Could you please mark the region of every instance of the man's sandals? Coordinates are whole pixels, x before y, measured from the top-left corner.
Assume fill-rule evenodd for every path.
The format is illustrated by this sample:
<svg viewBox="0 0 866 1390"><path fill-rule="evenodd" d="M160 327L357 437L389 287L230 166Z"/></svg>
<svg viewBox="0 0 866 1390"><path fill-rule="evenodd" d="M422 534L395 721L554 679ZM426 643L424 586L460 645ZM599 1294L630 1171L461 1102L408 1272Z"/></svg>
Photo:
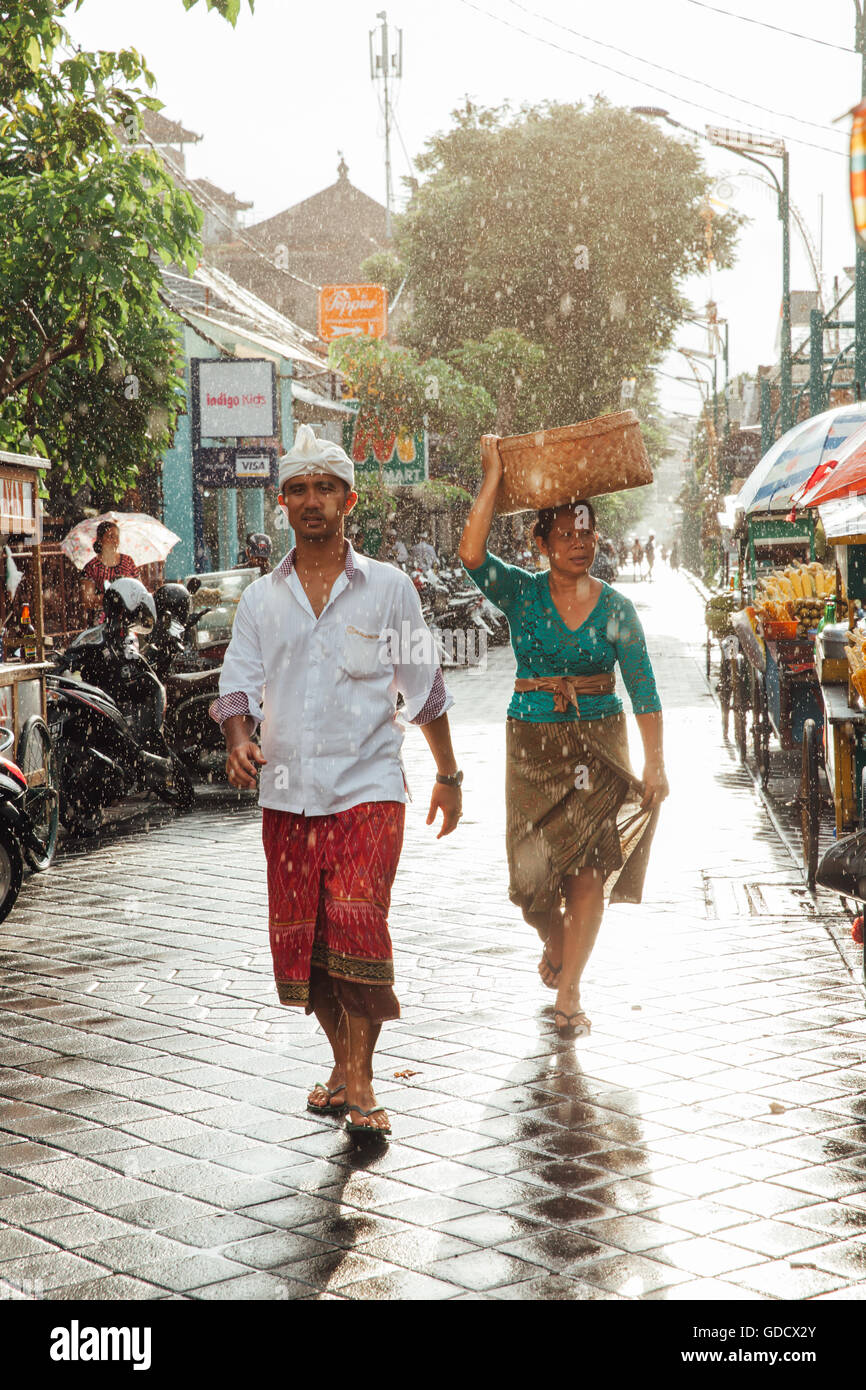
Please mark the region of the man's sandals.
<svg viewBox="0 0 866 1390"><path fill-rule="evenodd" d="M336 1104L332 1103L332 1098L347 1089L344 1083L330 1090L325 1083L315 1083L312 1093L323 1092L326 1100L322 1104L316 1103L310 1098L307 1102L307 1110L313 1113L322 1114L329 1114L341 1116L347 1111L347 1103L343 1101Z"/></svg>
<svg viewBox="0 0 866 1390"><path fill-rule="evenodd" d="M583 1011L579 1010L570 1015L561 1010L554 1010L554 1025L557 1035L562 1039L570 1039L589 1035L591 1030L591 1022ZM558 1018L564 1020L563 1024L556 1023Z"/></svg>
<svg viewBox="0 0 866 1390"><path fill-rule="evenodd" d="M385 1138L391 1135L391 1128L372 1124L359 1124L347 1118L345 1122L345 1128L348 1133L373 1136L377 1138ZM366 1110L359 1106L350 1104L346 1108L350 1114L354 1111L367 1118L379 1113L385 1113L384 1107L379 1106Z"/></svg>

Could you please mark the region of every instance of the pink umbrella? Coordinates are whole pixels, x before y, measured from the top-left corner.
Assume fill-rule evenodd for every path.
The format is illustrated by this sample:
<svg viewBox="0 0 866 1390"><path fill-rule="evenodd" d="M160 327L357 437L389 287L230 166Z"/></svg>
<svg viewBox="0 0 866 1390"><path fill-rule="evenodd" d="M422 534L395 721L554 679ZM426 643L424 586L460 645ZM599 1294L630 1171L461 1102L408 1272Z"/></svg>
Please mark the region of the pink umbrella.
<svg viewBox="0 0 866 1390"><path fill-rule="evenodd" d="M121 513L110 511L99 516L87 519L77 524L61 541L61 549L71 559L78 569L82 569L95 555L93 544L98 526L105 521L113 522L119 527L119 550L130 556L137 566L163 561L181 538L148 514Z"/></svg>

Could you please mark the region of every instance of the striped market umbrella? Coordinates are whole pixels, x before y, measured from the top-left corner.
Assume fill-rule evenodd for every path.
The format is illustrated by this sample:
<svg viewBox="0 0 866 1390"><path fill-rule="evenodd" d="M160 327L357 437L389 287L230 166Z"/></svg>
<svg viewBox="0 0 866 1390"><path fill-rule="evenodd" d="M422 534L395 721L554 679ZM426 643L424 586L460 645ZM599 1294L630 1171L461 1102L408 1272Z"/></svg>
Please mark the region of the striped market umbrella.
<svg viewBox="0 0 866 1390"><path fill-rule="evenodd" d="M769 449L746 480L738 496L738 507L747 514L764 513L789 513L796 494L802 493L818 468L835 457L852 434L866 424L866 402L836 407L796 424Z"/></svg>
<svg viewBox="0 0 866 1390"><path fill-rule="evenodd" d="M130 556L138 567L164 560L181 538L148 514L119 513L111 511L102 515L87 519L74 526L60 543L62 551L71 559L78 569L82 569L95 555L93 544L99 524L106 521L115 523L119 530L119 550Z"/></svg>

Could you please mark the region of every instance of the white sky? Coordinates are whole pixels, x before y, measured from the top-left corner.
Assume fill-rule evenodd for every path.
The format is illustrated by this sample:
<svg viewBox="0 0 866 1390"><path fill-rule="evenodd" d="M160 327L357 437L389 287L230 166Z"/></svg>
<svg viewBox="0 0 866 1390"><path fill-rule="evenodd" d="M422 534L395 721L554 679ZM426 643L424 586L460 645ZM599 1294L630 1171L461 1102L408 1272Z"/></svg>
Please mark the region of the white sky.
<svg viewBox="0 0 866 1390"><path fill-rule="evenodd" d="M395 98L399 132L392 144L395 190L409 170L407 155L416 155L430 134L449 126L449 113L468 96L483 104L582 100L600 92L619 105L657 105L701 131L707 122L759 129L786 138L791 158L791 193L817 244L822 236L818 202L823 195L823 270L826 291L854 258L846 157L848 121L830 125L860 98L859 57L718 13L688 0L519 0L435 0L391 0L388 23L403 30L404 74ZM201 3L187 14L180 0L87 0L66 22L76 41L87 48L137 47L156 73L165 113L205 136L199 145L188 147L188 170L254 202L249 222L269 216L335 181L338 148L344 152L353 183L384 202L383 120L369 72L368 31L377 27L376 0L328 0L316 6L293 0L258 0L254 17L245 8L235 30ZM781 233L773 195L746 177L733 181L729 201L753 220L741 235L736 268L697 279L685 287L695 307L713 297L730 323L731 374L773 361L781 292ZM855 6L846 0L711 0L714 6L846 47L853 46ZM696 413L698 390L669 378L690 373L685 359L673 353L663 365L661 398L668 409ZM744 160L701 142L708 167L717 176L751 168ZM793 232L792 288L815 287L808 262ZM686 326L677 340L682 346L707 347L703 329ZM520 28L571 51L565 53L520 32ZM705 89L700 82L735 94L735 98ZM757 111L743 97L778 114Z"/></svg>

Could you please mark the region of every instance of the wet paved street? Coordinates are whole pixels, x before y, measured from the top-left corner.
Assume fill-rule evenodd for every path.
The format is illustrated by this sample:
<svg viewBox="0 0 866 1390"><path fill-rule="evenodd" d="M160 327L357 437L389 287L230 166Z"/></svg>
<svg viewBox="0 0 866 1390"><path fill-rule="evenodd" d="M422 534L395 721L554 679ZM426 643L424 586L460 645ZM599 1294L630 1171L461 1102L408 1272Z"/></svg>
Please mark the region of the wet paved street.
<svg viewBox="0 0 866 1390"><path fill-rule="evenodd" d="M622 584L641 606L662 691L673 794L664 811L643 905L610 910L585 981L584 1002L595 1024L591 1038L563 1044L552 1033L552 998L535 975L539 944L507 900L503 838L503 720L512 670L509 652L493 651L488 672L453 677L455 742L466 773L465 818L457 835L437 844L424 823L430 775L426 744L411 730L406 755L415 795L391 917L403 1018L383 1029L376 1090L391 1114L395 1137L383 1152L357 1151L335 1122L305 1113L307 1087L327 1074L327 1049L311 1021L273 1002L258 813L214 806L139 836L117 838L28 882L13 916L0 928L0 1276L8 1291L53 1298L360 1299L842 1299L866 1297L866 1011L857 951L833 896L811 898L745 773L721 740L717 709L702 673L702 602L684 577L663 572L654 586Z"/></svg>

